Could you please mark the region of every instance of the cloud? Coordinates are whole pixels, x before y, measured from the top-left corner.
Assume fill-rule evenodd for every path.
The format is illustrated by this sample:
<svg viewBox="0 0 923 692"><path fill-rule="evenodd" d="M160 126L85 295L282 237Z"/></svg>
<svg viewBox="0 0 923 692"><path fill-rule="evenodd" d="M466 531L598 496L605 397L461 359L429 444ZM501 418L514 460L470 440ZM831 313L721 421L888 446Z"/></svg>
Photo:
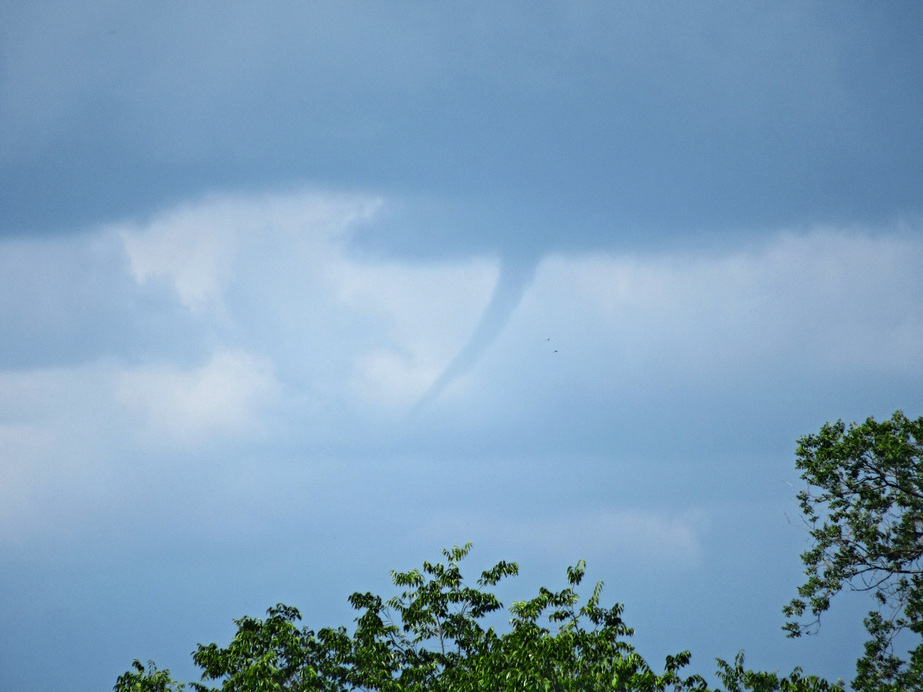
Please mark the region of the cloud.
<svg viewBox="0 0 923 692"><path fill-rule="evenodd" d="M226 195L213 197L164 212L145 224L119 224L111 228L123 238L133 275L140 284L160 278L171 285L184 306L195 312L222 307L224 292L235 274L237 262L247 261L241 254L254 247L298 236L306 242L300 244L301 249L345 242L353 224L372 219L383 201L379 198L304 190L286 194L238 197Z"/></svg>
<svg viewBox="0 0 923 692"><path fill-rule="evenodd" d="M0 296L41 290L37 321L65 314L78 331L106 334L105 315L129 315L136 335L116 349L92 348L78 364L0 371L0 424L7 453L32 461L9 466L6 496L19 513L37 496L58 497L45 479L66 477L71 458L85 460L89 478L109 473L142 453L153 470L170 466L169 455L201 459L244 440L268 460L295 448L306 465L319 453L356 459L402 452L461 463L496 455L605 455L620 460L657 458L662 465L706 456L702 449L730 454L761 446L769 434L790 442L792 435L764 423L812 405L829 417L848 399L867 416L871 390L888 391L919 376L923 359L923 246L913 234L825 229L767 237L758 245L710 250L635 254L608 252L547 254L528 272L504 284L499 259L476 255L440 261L381 256L352 242L357 224L376 225L388 202L377 196L299 189L285 194L218 195L166 210L147 221L127 221L66 239L0 242L0 265L13 267L23 257L37 268L0 275ZM418 419L404 417L478 332L477 328L499 285L512 295L493 338L479 342L478 357ZM693 555L691 539L672 523L621 514L593 519L619 535L634 520L638 531L677 554ZM67 259L86 260L97 287L83 294L70 288L87 277ZM29 351L61 340L59 330L30 335ZM29 312L0 297L0 308ZM119 310L99 311L106 298Z"/></svg>
<svg viewBox="0 0 923 692"><path fill-rule="evenodd" d="M128 517L161 488L181 464L204 465L214 450L224 444L263 439L268 412L279 397L269 361L238 351L223 351L198 367L184 368L170 364L129 366L104 360L73 366L0 372L0 544L24 542L37 536L84 537L89 527L111 526L113 516Z"/></svg>
<svg viewBox="0 0 923 692"><path fill-rule="evenodd" d="M194 213L165 221L144 232L124 233L126 250L130 258L132 274L140 284L155 278L162 278L171 283L183 305L196 312L220 301L227 280L231 274L235 251L235 239L229 228L219 226L201 227L202 219L196 219Z"/></svg>
<svg viewBox="0 0 923 692"><path fill-rule="evenodd" d="M420 265L389 262L376 264L341 261L333 279L339 300L345 308L364 316L374 325L380 325L382 342L359 354L353 362L351 380L354 391L362 398L377 402L387 409L404 410L432 386L459 348L476 328L479 313L487 303L499 280L497 263L478 258L468 260Z"/></svg>
<svg viewBox="0 0 923 692"><path fill-rule="evenodd" d="M133 354L165 346L159 334L164 324L175 317L171 301L160 301L154 296L142 296L127 270L127 260L120 242L105 231L85 234L40 238L5 238L0 243L0 319L5 332L0 341L0 368L45 368L63 365L77 365L105 356Z"/></svg>
<svg viewBox="0 0 923 692"><path fill-rule="evenodd" d="M606 382L605 375L640 378L650 382L713 381L768 366L793 373L816 368L825 372L868 369L893 374L912 374L923 359L923 282L915 269L923 259L923 245L909 236L872 237L858 233L822 229L804 234L781 234L758 247L727 251L717 254L693 252L657 255L596 254L589 256L550 255L542 262L531 290L527 293L508 339L533 340L547 332L562 362L557 367L580 370L586 386Z"/></svg>
<svg viewBox="0 0 923 692"><path fill-rule="evenodd" d="M419 413L441 396L454 383L473 369L481 357L491 346L502 333L519 304L534 275L535 269L535 261L526 260L520 263L507 261L502 264L500 273L488 304L482 313L477 325L465 344L434 381L414 406L414 413Z"/></svg>
<svg viewBox="0 0 923 692"><path fill-rule="evenodd" d="M376 197L303 190L290 193L258 196L217 196L161 213L145 224L122 224L109 228L123 239L134 279L141 285L162 281L191 313L202 316L218 315L229 324L242 324L261 333L257 346L283 362L280 366L310 392L315 403L329 396L341 398L351 390L357 401L395 411L425 392L469 335L498 278L497 262L481 258L423 264L360 256L351 250L351 232L356 225L373 223L384 200Z"/></svg>
<svg viewBox="0 0 923 692"><path fill-rule="evenodd" d="M115 398L139 414L146 438L157 441L202 442L213 436L237 437L261 428L261 408L278 399L279 387L274 378L270 361L239 351L222 351L200 367L185 371L170 365L140 367L120 372L116 377Z"/></svg>
<svg viewBox="0 0 923 692"><path fill-rule="evenodd" d="M923 367L923 281L917 268L923 263L923 244L912 234L820 229L809 232L781 233L758 244L715 252L551 254L540 262L535 277L501 335L465 378L465 397L437 400L423 416L417 434L441 454L524 453L543 454L588 453L684 457L713 453L739 454L790 445L807 421L886 414L892 409L911 405ZM451 439L455 449L446 452L446 440Z"/></svg>

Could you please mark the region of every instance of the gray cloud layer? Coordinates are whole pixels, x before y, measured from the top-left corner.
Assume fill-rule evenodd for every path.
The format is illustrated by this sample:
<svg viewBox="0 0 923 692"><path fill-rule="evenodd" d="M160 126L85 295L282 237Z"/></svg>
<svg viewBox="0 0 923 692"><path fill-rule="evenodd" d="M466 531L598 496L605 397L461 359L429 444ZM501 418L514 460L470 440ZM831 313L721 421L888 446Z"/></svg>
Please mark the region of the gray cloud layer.
<svg viewBox="0 0 923 692"><path fill-rule="evenodd" d="M480 224L458 234L445 216L411 234L392 232L379 242L401 251L445 251L455 247L496 247L519 253L527 241L538 248L661 242L665 234L722 229L733 232L816 221L890 221L895 213L919 212L922 158L915 117L922 97L920 44L907 33L920 24L920 7L912 3L843 6L820 3L750 7L719 3L707 6L588 3L576 7L520 5L427 7L325 4L201 4L191 7L51 4L9 5L2 10L3 92L0 114L5 125L0 146L0 229L7 234L35 228L59 229L146 209L218 186L274 186L294 178L468 199L485 211ZM512 246L497 225L516 225L518 240Z"/></svg>

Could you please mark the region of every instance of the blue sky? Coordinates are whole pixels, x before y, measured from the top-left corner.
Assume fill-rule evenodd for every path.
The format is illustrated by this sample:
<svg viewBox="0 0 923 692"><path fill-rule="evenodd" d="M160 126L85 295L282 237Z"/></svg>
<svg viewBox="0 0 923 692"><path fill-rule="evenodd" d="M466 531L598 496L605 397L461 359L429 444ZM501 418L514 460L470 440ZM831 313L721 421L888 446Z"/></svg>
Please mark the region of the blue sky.
<svg viewBox="0 0 923 692"><path fill-rule="evenodd" d="M0 591L0 689L107 690L135 658L153 659L186 680L196 676L189 654L198 642L227 641L236 618L284 601L301 609L310 627L349 623L348 595L357 589L389 593L388 572L438 558L440 548L473 540L471 573L505 558L522 565L506 599L563 584L565 567L582 558L637 631L635 644L653 662L688 647L697 673L743 649L754 667L850 678L863 641L860 596L838 602L816 639L785 640L780 607L793 597L807 538L797 519L794 441L830 420L921 413L923 374L923 265L922 10L917 3L368 3L35 3L0 6Z"/></svg>

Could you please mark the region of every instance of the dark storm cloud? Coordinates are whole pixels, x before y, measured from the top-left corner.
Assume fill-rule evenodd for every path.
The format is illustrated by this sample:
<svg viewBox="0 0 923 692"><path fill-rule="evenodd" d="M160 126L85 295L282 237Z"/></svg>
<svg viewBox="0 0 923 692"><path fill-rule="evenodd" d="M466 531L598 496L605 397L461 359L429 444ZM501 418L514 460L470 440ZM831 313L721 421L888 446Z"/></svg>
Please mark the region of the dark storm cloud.
<svg viewBox="0 0 923 692"><path fill-rule="evenodd" d="M185 7L107 5L90 12L66 5L6 7L2 110L7 127L0 151L0 231L9 233L66 227L162 207L165 203L216 188L273 187L298 178L457 202L425 218L389 229L388 236L367 241L391 252L425 254L489 249L521 252L523 240L537 249L651 244L668 235L848 220L880 221L920 210L923 153L916 122L923 86L918 69L923 51L911 30L923 17L918 5L777 4L769 6L644 4L430 6L347 4L286 4L265 8L242 3Z"/></svg>

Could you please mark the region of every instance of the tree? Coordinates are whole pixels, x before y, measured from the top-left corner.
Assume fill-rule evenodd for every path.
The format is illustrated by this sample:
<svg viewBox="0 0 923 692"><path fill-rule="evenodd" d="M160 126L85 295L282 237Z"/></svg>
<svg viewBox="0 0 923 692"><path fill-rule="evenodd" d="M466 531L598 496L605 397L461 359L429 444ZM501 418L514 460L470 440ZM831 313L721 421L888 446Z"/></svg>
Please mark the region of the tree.
<svg viewBox="0 0 923 692"><path fill-rule="evenodd" d="M821 614L828 610L832 598L844 589L873 592L878 607L870 611L864 622L870 637L857 664L857 677L852 683L856 690L923 690L923 515L923 418L911 420L898 410L889 421L877 422L871 417L862 424L845 426L842 421L825 424L818 434L800 438L797 450L797 467L803 471L802 479L812 487L798 493L802 512L808 524L813 546L801 556L806 568L807 581L798 589L799 596L784 608L789 636L816 632ZM898 653L897 641L908 648L906 659ZM808 610L812 620L800 622Z"/></svg>
<svg viewBox="0 0 923 692"><path fill-rule="evenodd" d="M285 690L339 690L338 682L345 677L336 662L348 650L349 640L344 630L324 630L317 636L307 628L299 629L294 623L302 617L296 608L280 604L268 610L268 617L264 620L245 616L235 622L239 628L229 647L220 648L215 644L199 645L192 658L203 671L202 680L222 680L221 692L273 692ZM212 689L200 683L190 683L197 692L212 692Z"/></svg>
<svg viewBox="0 0 923 692"><path fill-rule="evenodd" d="M172 680L169 670L158 670L153 662L149 662L147 670L136 658L133 663L131 669L119 677L114 688L117 692L179 692L184 689L185 685Z"/></svg>
<svg viewBox="0 0 923 692"><path fill-rule="evenodd" d="M360 675L352 681L363 688L379 690L439 690L465 692L469 690L662 690L669 686L705 684L698 676L681 681L676 672L690 660L688 651L667 659L665 673L657 676L625 640L633 631L622 622L620 604L608 609L599 607L602 584L598 583L586 603L578 609L579 597L573 589L581 583L584 573L583 562L567 570L568 587L555 593L543 587L535 598L510 606L512 630L502 635L478 622L485 616L503 607L494 594L482 590L519 571L515 563L502 562L482 573L476 587L465 586L458 563L470 550L470 544L444 551L448 564L423 564L423 570L392 574L395 585L406 587L404 593L385 602L369 594L351 596L354 607L367 609L358 622L355 655L351 662ZM379 651L387 652L391 667L384 669Z"/></svg>
<svg viewBox="0 0 923 692"><path fill-rule="evenodd" d="M500 562L482 573L474 586L466 584L458 564L470 551L470 544L442 551L446 562L424 563L421 569L392 573L392 580L403 592L387 600L370 593L354 593L348 600L359 613L352 635L345 628L313 630L296 626L301 617L297 609L280 604L268 610L266 619L245 617L235 621L239 629L228 646L199 645L192 658L203 671L201 680L219 683L216 689L195 682L189 685L199 692L289 692L368 690L387 692L612 692L619 691L662 692L666 690L711 692L701 675L679 676L691 659L688 650L666 658L663 673L656 673L626 640L634 632L622 621L622 606L601 607L601 581L582 605L576 590L586 573L583 562L567 569L567 587L557 592L542 587L536 597L510 605L510 628L502 633L485 624L485 618L503 607L489 588L519 572L516 563ZM804 677L798 669L788 676L744 670L742 653L732 665L719 660L719 676L728 692L842 692L842 688L815 677ZM147 671L135 660L134 669L119 678L115 692L173 692L183 688L152 664Z"/></svg>

